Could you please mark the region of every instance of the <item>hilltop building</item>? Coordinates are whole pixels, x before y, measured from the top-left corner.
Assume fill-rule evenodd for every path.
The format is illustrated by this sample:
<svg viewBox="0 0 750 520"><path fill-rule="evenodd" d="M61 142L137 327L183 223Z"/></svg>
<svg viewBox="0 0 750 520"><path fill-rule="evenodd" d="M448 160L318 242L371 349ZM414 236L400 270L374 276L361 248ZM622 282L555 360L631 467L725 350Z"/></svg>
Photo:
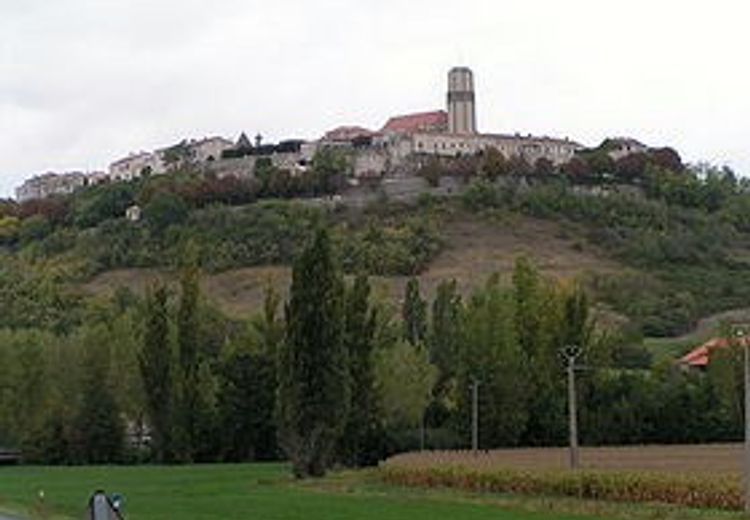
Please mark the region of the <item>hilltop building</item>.
<svg viewBox="0 0 750 520"><path fill-rule="evenodd" d="M443 110L436 110L438 111L425 112L395 116L390 118L383 127L380 132L382 134L400 134L404 133L408 134L420 132L441 133L448 131L448 125L449 117L447 112Z"/></svg>
<svg viewBox="0 0 750 520"><path fill-rule="evenodd" d="M59 193L68 193L85 184L113 181L128 181L146 175L164 174L186 164L198 165L218 176L252 176L258 158L270 159L271 164L294 175L303 175L319 147L333 146L351 149L354 177L410 176L429 157L454 158L482 155L487 149L494 148L507 159L522 158L533 167L543 159L558 167L571 160L584 146L567 138L525 135L518 133L481 133L478 127L474 74L468 67L453 67L447 74L446 106L440 109L397 115L389 118L378 131L355 125L340 126L327 132L319 140L305 141L295 139L282 141L277 144L263 143L259 133L252 142L243 131L236 143L218 136L183 141L175 145L148 152L134 153L110 163L107 173L85 174L74 172L67 174L47 174L30 179L15 191L18 199L40 198ZM607 153L615 160L631 154L647 151L647 146L631 138L614 138L605 140Z"/></svg>
<svg viewBox="0 0 750 520"><path fill-rule="evenodd" d="M625 137L617 137L606 139L603 145L610 157L615 161L629 155L637 153L646 153L650 148L636 139Z"/></svg>
<svg viewBox="0 0 750 520"><path fill-rule="evenodd" d="M109 175L112 180L122 180L127 181L146 175L156 175L166 173L174 163L186 160L196 163L203 163L220 159L223 151L233 147L235 143L222 137L214 136L197 140L182 141L176 145L155 150L154 152L140 152L129 155L110 164L109 169ZM171 152L180 147L180 154L177 159L170 158Z"/></svg>
<svg viewBox="0 0 750 520"><path fill-rule="evenodd" d="M478 155L488 148L495 148L507 158L519 156L532 165L541 159L546 159L554 165L560 165L570 160L583 146L566 138L512 134L479 133L477 126L476 103L473 72L467 67L455 67L448 72L447 91L447 110L439 110L402 115L391 117L378 133L359 127L341 127L326 134L321 141L322 145L335 143L340 145L348 139L353 143L356 137L367 134L372 141L373 149L365 160L355 160L355 175L359 172L356 163L366 163L367 175L373 175L379 170L381 175L398 166L411 157L429 156L456 157Z"/></svg>
<svg viewBox="0 0 750 520"><path fill-rule="evenodd" d="M49 172L44 174L38 175L26 180L22 185L15 190L15 196L17 201L22 202L29 200L46 198L55 195L64 195L69 194L82 187L103 182L105 181L106 175L102 172L90 172L86 173L78 171L59 173Z"/></svg>

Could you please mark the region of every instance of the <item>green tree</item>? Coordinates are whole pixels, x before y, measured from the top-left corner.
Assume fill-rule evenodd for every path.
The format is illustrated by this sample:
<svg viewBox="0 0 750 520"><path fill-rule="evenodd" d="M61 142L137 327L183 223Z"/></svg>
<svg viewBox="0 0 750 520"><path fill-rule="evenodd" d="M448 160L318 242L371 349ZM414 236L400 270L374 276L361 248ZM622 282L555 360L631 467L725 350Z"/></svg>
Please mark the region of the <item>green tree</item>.
<svg viewBox="0 0 750 520"><path fill-rule="evenodd" d="M144 338L138 360L145 394L147 413L152 431L153 447L155 459L160 462L170 461L172 454L173 396L173 356L169 336L168 296L166 287L160 284L150 289L146 297Z"/></svg>
<svg viewBox="0 0 750 520"><path fill-rule="evenodd" d="M428 351L421 344L413 345L401 339L395 341L392 345L377 352L375 365L376 383L385 423L390 429L412 428L420 424L431 398L433 388L438 376L438 369L430 363Z"/></svg>
<svg viewBox="0 0 750 520"><path fill-rule="evenodd" d="M500 288L498 276L492 276L484 288L474 293L466 309L464 342L458 358L457 394L459 411L457 429L468 439L471 422L472 396L471 387L476 381L479 385L479 439L481 448L489 448L519 444L528 419L527 402L530 388L524 354L515 331L513 294Z"/></svg>
<svg viewBox="0 0 750 520"><path fill-rule="evenodd" d="M375 464L382 452L381 434L379 426L379 410L374 382L374 361L373 356L376 326L376 315L370 304L370 285L366 276L361 274L356 276L353 284L346 292L344 339L350 361L351 405L340 447L340 454L344 463L354 466L358 466Z"/></svg>
<svg viewBox="0 0 750 520"><path fill-rule="evenodd" d="M315 194L327 194L334 193L342 187L345 178L349 173L351 169L347 156L340 150L329 147L325 147L317 150L312 160L312 167L310 175L314 182L313 190Z"/></svg>
<svg viewBox="0 0 750 520"><path fill-rule="evenodd" d="M74 222L79 227L92 227L107 219L122 217L128 207L134 203L134 188L132 184L119 182L113 184L97 186L85 191L74 200Z"/></svg>
<svg viewBox="0 0 750 520"><path fill-rule="evenodd" d="M107 329L101 325L99 331L94 331L91 344L87 345L84 363L84 378L82 384L82 399L75 423L75 439L78 445L78 454L83 463L94 464L114 463L122 460L124 447L124 429L119 406L114 396L110 376L110 358L109 345L100 343L98 339L107 337Z"/></svg>
<svg viewBox="0 0 750 520"><path fill-rule="evenodd" d="M455 280L443 280L438 285L435 298L432 305L432 318L427 342L429 347L431 361L441 370L441 379L450 380L455 374L455 363L462 339L461 316L463 305Z"/></svg>
<svg viewBox="0 0 750 520"><path fill-rule="evenodd" d="M153 232L159 234L163 233L168 227L183 223L187 218L189 214L189 208L183 199L179 196L175 194L167 192L157 192L149 201L145 206L143 210L143 216L145 221Z"/></svg>
<svg viewBox="0 0 750 520"><path fill-rule="evenodd" d="M419 281L416 277L411 277L407 283L405 291L405 296L402 308L402 317L404 329L404 338L413 345L421 343L425 340L427 329L427 304L420 294Z"/></svg>
<svg viewBox="0 0 750 520"><path fill-rule="evenodd" d="M433 302L430 326L427 342L431 361L438 369L439 376L434 388L434 398L426 418L426 424L433 427L442 425L448 419L450 414L455 408L456 371L459 352L464 340L463 321L463 304L455 280L441 281L437 288L435 298Z"/></svg>
<svg viewBox="0 0 750 520"><path fill-rule="evenodd" d="M281 343L284 338L284 324L277 314L280 301L278 293L270 282L266 288L263 311L251 319L248 336L240 339L228 349L222 367L219 400L223 444L221 453L224 460L240 461L245 460L270 460L278 457L277 431L274 413L276 406L276 360Z"/></svg>
<svg viewBox="0 0 750 520"><path fill-rule="evenodd" d="M290 299L286 308L286 337L279 352L278 371L278 413L280 445L292 463L294 475L299 478L323 475L333 460L334 450L341 434L348 412L350 391L347 354L343 339L343 311L342 306L343 280L333 256L328 230L321 227L316 232L310 245L302 251L293 266Z"/></svg>
<svg viewBox="0 0 750 520"><path fill-rule="evenodd" d="M497 178L508 174L509 170L509 165L504 155L496 148L491 146L485 149L483 153L479 167L479 171L482 176L490 181L494 181Z"/></svg>
<svg viewBox="0 0 750 520"><path fill-rule="evenodd" d="M561 442L565 437L565 397L563 372L558 353L561 346L559 334L562 313L559 295L544 281L535 267L526 257L520 257L516 262L512 278L513 283L514 317L516 334L528 368L531 385L529 405L529 417L525 441L531 444L547 445Z"/></svg>
<svg viewBox="0 0 750 520"><path fill-rule="evenodd" d="M256 350L238 349L227 354L222 366L218 404L221 421L221 430L222 446L220 451L222 459L226 461L236 461L269 460L277 456L276 431L273 415L275 403L275 361Z"/></svg>
<svg viewBox="0 0 750 520"><path fill-rule="evenodd" d="M187 265L183 268L180 281L181 291L177 319L177 347L179 371L176 375L177 388L175 407L176 414L175 421L175 438L178 457L186 461L193 461L196 452L197 418L198 420L200 402L198 374L200 362L199 355L199 319L198 312L199 292L199 273L195 260L188 260Z"/></svg>

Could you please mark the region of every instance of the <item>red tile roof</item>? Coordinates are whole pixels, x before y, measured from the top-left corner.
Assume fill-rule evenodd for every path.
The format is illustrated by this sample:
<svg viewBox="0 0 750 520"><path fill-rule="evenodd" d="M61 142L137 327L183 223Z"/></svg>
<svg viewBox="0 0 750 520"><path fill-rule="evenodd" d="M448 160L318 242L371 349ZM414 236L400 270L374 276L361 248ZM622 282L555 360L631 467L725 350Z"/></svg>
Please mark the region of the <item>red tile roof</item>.
<svg viewBox="0 0 750 520"><path fill-rule="evenodd" d="M436 111L417 113L391 117L380 132L396 132L403 133L416 132L430 129L439 126L447 126L448 118L448 114L443 110Z"/></svg>
<svg viewBox="0 0 750 520"><path fill-rule="evenodd" d="M721 348L727 347L730 343L728 339L723 337L709 339L708 341L692 350L679 359L679 363L693 367L704 367L709 364L712 351ZM740 339L734 340L738 344L743 344L749 340L746 336L744 339Z"/></svg>

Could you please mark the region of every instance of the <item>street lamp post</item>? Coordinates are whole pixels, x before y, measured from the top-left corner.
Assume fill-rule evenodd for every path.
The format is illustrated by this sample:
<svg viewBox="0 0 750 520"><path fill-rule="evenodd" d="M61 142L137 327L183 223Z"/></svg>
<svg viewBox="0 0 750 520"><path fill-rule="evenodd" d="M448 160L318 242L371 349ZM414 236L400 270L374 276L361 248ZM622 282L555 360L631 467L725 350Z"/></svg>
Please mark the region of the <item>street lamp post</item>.
<svg viewBox="0 0 750 520"><path fill-rule="evenodd" d="M577 469L579 466L578 426L577 423L577 400L575 384L575 363L577 358L581 355L582 351L581 347L577 345L567 345L562 350L562 354L566 362L567 375L568 397L569 433L569 453L570 469Z"/></svg>

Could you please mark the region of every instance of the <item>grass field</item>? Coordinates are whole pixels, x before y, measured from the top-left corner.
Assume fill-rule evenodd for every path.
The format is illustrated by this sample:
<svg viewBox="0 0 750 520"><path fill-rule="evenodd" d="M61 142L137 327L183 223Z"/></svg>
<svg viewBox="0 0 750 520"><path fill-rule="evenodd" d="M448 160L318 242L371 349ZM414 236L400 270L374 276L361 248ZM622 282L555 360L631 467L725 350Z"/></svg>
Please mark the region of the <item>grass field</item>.
<svg viewBox="0 0 750 520"><path fill-rule="evenodd" d="M474 520L582 520L596 518L588 515L526 511L459 498L394 491L390 493L349 484L343 485L296 483L290 480L286 466L276 464L210 465L171 467L0 467L0 510L24 512L29 518L83 518L87 498L94 489L101 488L109 492L119 492L125 496L125 513L128 520L216 519L311 520L398 520L430 520L451 519ZM44 491L44 503L38 499L40 489Z"/></svg>
<svg viewBox="0 0 750 520"><path fill-rule="evenodd" d="M430 489L396 486L384 483L380 469L334 473L325 479L299 482L290 478L288 467L282 464L237 464L233 465L70 467L0 467L0 511L20 513L28 519L83 519L87 499L94 490L103 489L109 493L118 492L125 496L125 519L130 520L214 519L313 520L443 520L597 520L613 518L635 520L738 520L745 517L738 513L690 509L675 506L625 503L565 497L531 496L449 489ZM708 471L707 477L719 481L726 464L737 465L738 445L679 447L615 448L585 451L591 465L593 452L600 456L598 466L612 469L653 467L653 460L661 460L664 472ZM484 455L484 468L510 467L531 470L546 470L564 465L564 449L534 450L501 450ZM441 466L473 459L468 453L409 454L391 459L385 466Z"/></svg>

